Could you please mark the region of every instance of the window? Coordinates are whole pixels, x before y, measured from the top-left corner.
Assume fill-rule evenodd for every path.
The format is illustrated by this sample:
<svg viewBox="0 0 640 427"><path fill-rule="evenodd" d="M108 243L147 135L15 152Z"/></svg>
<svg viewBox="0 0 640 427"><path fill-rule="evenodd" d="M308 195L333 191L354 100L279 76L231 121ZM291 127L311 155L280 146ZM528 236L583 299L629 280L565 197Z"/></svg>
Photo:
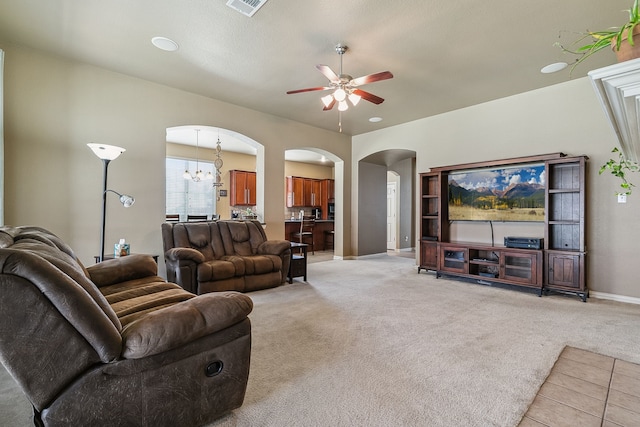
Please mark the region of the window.
<svg viewBox="0 0 640 427"><path fill-rule="evenodd" d="M194 175L197 167L203 171L205 175L209 172L215 175L215 170L212 162L198 161L197 166L195 161L186 159L166 158L166 214L180 214L180 221L186 221L188 215L208 215L210 219L212 214L216 213L216 196L214 188L211 181L205 180L197 182L183 178L184 170L188 170Z"/></svg>

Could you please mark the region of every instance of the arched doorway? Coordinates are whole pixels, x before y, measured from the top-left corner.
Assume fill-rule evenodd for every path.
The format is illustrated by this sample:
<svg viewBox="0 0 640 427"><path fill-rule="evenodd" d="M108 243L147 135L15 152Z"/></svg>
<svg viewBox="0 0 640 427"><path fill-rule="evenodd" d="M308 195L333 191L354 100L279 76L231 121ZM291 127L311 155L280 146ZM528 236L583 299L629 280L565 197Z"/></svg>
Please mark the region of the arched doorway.
<svg viewBox="0 0 640 427"><path fill-rule="evenodd" d="M323 235L316 237L322 241L321 248L332 248L327 251L333 251L333 258L342 258L344 254L344 184L344 161L333 153L314 147L303 147L285 151L285 168L284 179L286 188L287 177L300 177L321 180L327 179L333 181L332 198L323 204L316 203L314 207L310 206L300 206L292 207L287 198L287 189L285 188L285 195L284 206L285 222L290 221L292 216L296 219L301 209L306 214L312 214L319 208L322 221L332 222L334 233L329 241L324 239L324 231L328 227L320 227ZM285 230L284 238L289 239L290 237Z"/></svg>
<svg viewBox="0 0 640 427"><path fill-rule="evenodd" d="M181 161L185 169L194 174L197 167L206 175L209 170L215 174L213 163L217 156L216 149L218 141L220 142L222 166L220 170L222 186L215 188L212 181L207 181L184 184L183 170L167 167L166 202L167 214L180 214L180 218L184 221L190 209L202 211L210 218L217 216L222 219L231 218L237 211L251 209L261 220L264 209L264 178L256 178L256 190L255 205L236 206L229 192L230 186L230 170L237 170L250 172L259 175L264 169L264 146L251 138L231 130L207 125L186 125L167 128L166 149L167 164L171 163L169 159L177 159ZM173 183L181 186L174 192L183 199L177 204L172 199ZM184 196L184 188L193 189L194 196L191 200L188 194ZM183 206L179 212L174 212L179 204ZM206 194L201 191L203 187L207 189Z"/></svg>
<svg viewBox="0 0 640 427"><path fill-rule="evenodd" d="M396 251L411 250L415 248L415 219L416 175L415 164L416 152L411 150L394 149L374 153L362 159L358 163L357 213L358 232L357 237L357 256L387 253L388 238L387 199L387 173L391 172L398 177L397 182L397 204Z"/></svg>

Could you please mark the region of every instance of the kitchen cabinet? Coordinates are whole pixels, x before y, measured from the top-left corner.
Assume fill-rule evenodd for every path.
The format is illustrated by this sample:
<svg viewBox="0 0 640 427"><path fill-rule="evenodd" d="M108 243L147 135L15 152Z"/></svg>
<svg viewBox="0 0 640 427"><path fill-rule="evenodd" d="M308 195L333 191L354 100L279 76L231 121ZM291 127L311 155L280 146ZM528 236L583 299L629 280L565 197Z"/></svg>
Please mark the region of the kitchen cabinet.
<svg viewBox="0 0 640 427"><path fill-rule="evenodd" d="M287 207L322 207L322 180L317 179L291 176L286 178L287 203Z"/></svg>
<svg viewBox="0 0 640 427"><path fill-rule="evenodd" d="M300 177L292 177L286 177L287 207L304 207L304 178Z"/></svg>
<svg viewBox="0 0 640 427"><path fill-rule="evenodd" d="M322 214L322 219L329 219L329 204L335 204L335 181L332 179L325 179L321 181L321 201L320 206Z"/></svg>
<svg viewBox="0 0 640 427"><path fill-rule="evenodd" d="M314 247L316 251L332 250L332 246L326 246L325 235L326 232L334 230L334 221L320 220L316 221L313 233L313 237ZM296 220L285 220L285 227L284 240L292 240L291 234L300 230L300 221Z"/></svg>
<svg viewBox="0 0 640 427"><path fill-rule="evenodd" d="M238 170L230 170L230 206L256 206L256 173L254 172Z"/></svg>
<svg viewBox="0 0 640 427"><path fill-rule="evenodd" d="M305 178L304 181L304 205L308 207L321 207L321 181L317 179Z"/></svg>

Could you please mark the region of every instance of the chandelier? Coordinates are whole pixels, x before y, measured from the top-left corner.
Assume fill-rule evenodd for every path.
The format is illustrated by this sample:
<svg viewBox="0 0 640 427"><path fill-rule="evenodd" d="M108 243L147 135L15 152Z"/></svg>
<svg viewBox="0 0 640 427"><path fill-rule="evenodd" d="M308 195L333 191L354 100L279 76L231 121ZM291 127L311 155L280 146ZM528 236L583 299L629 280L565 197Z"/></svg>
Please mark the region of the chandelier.
<svg viewBox="0 0 640 427"><path fill-rule="evenodd" d="M195 129L196 135L196 170L193 176L189 171L190 170L185 170L183 177L185 179L191 180L195 182L199 182L204 179L209 180L213 180L214 178L211 172L208 172L206 176L203 172L199 167L199 158L198 154L199 144L199 135L200 129Z"/></svg>
<svg viewBox="0 0 640 427"><path fill-rule="evenodd" d="M218 137L215 150L216 158L213 163L215 168L215 172L216 174L215 179L213 183L214 188L222 186L223 184L221 180L221 174L220 172L223 165L223 161L221 158L221 143L219 135L219 129L218 131ZM219 195L218 198L219 201Z"/></svg>

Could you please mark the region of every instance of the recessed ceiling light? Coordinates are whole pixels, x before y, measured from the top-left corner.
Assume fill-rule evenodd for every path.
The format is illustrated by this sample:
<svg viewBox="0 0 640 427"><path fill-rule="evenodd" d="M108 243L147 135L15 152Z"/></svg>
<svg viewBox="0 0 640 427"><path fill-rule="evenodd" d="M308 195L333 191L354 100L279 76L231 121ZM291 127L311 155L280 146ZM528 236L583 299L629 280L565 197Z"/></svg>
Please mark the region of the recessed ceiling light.
<svg viewBox="0 0 640 427"><path fill-rule="evenodd" d="M152 38L151 41L154 46L162 50L172 52L178 50L179 46L176 42L170 39L165 37L158 36Z"/></svg>
<svg viewBox="0 0 640 427"><path fill-rule="evenodd" d="M566 68L569 65L565 62L556 62L558 63L553 63L546 66L541 69L541 73L552 73L560 71Z"/></svg>
<svg viewBox="0 0 640 427"><path fill-rule="evenodd" d="M382 121L382 118L380 117L373 117L369 118L369 121L373 123L376 123Z"/></svg>

